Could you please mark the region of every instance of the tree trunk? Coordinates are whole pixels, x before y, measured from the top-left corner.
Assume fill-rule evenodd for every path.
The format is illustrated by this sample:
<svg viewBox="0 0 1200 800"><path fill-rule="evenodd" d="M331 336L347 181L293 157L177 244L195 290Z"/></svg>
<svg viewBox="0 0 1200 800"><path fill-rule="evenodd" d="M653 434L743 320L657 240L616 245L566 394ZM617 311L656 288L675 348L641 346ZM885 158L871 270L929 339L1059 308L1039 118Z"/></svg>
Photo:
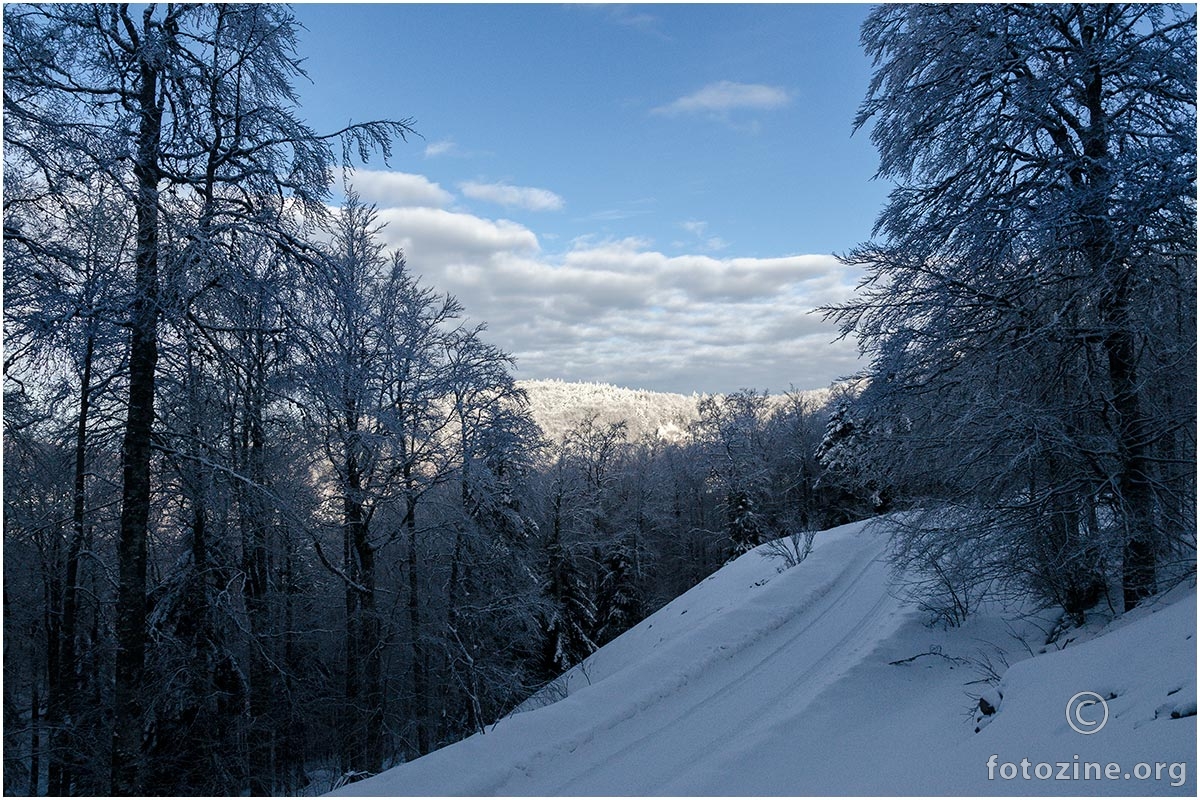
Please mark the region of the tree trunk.
<svg viewBox="0 0 1200 800"><path fill-rule="evenodd" d="M344 721L343 748L346 769L352 771L361 770L364 745L360 732L360 717L362 713L361 694L361 677L362 665L360 660L359 640L361 636L361 591L356 584L360 579L354 546L355 536L354 528L361 523L361 504L357 502L357 470L352 457L347 464L348 483L347 494L343 504L343 556L345 573L350 580L345 585L346 632L345 649L345 680L346 716Z"/></svg>
<svg viewBox="0 0 1200 800"><path fill-rule="evenodd" d="M455 542L447 593L447 615L446 630L448 634L446 648L447 666L455 679L445 682L442 696L447 699L443 701L443 719L452 719L454 714L450 708L451 687L457 683L464 691L469 730L485 733L481 706L478 674L472 649L475 645L475 637L469 626L459 615L458 605L461 587L465 584L469 586L470 576L469 567L465 560L466 534L460 526L455 533ZM461 667L455 652L456 648L461 654Z"/></svg>
<svg viewBox="0 0 1200 800"><path fill-rule="evenodd" d="M1152 481L1151 439L1141 402L1138 368L1137 346L1130 316L1132 293L1130 272L1134 266L1110 265L1110 273L1119 269L1101 298L1099 305L1106 331L1104 344L1112 393L1112 405L1117 417L1116 426L1119 467L1118 479L1119 507L1124 526L1123 571L1122 581L1125 610L1130 610L1156 591L1156 554L1155 493Z"/></svg>
<svg viewBox="0 0 1200 800"><path fill-rule="evenodd" d="M362 756L363 769L373 775L382 771L383 757L383 713L381 629L375 601L375 572L374 553L367 537L368 529L365 523L358 527L355 544L360 566L359 578L363 586L360 609L361 617L359 647L359 659L363 670L361 696L364 718L364 748Z"/></svg>
<svg viewBox="0 0 1200 800"><path fill-rule="evenodd" d="M80 393L80 407L77 423L74 462L72 533L66 557L62 604L58 635L57 672L49 678L48 716L52 731L48 777L48 793L53 796L65 796L71 793L73 774L72 764L77 757L74 726L79 723L74 713L76 688L76 642L77 634L79 563L85 537L87 424L90 410L91 376L95 345L94 337L90 334L86 337Z"/></svg>
<svg viewBox="0 0 1200 800"><path fill-rule="evenodd" d="M260 497L265 478L261 388L263 380L260 353L255 352L255 362L250 366L243 406L242 430L238 449L242 450L242 465L250 485L238 484L238 493L242 542L243 593L252 642L249 652L249 721L248 762L249 791L252 796L270 796L273 788L273 756L277 736L272 723L272 703L276 679L270 665L273 654L267 650L273 643L270 615L270 585L266 511Z"/></svg>
<svg viewBox="0 0 1200 800"><path fill-rule="evenodd" d="M1118 414L1120 470L1118 485L1125 528L1125 539L1123 555L1123 594L1125 610L1130 610L1156 591L1155 496L1150 474L1151 463L1146 425L1138 395L1135 353L1131 334L1119 330L1107 337L1105 344L1108 357L1110 377L1114 390L1113 405Z"/></svg>
<svg viewBox="0 0 1200 800"><path fill-rule="evenodd" d="M45 662L46 690L43 697L47 710L43 719L46 729L45 739L47 746L53 742L56 729L55 721L51 715L56 703L56 683L61 677L61 639L63 591L59 560L57 556L60 549L60 532L55 525L51 547L53 556L43 568L46 573L45 582L45 619L43 628L45 635ZM46 747L48 782L56 777L55 771L50 768L54 761L52 748ZM32 674L37 675L36 665Z"/></svg>
<svg viewBox="0 0 1200 800"><path fill-rule="evenodd" d="M356 457L352 456L347 459L347 495L344 501L345 551L347 574L353 582L346 585L347 626L346 659L346 695L353 718L349 722L352 732L348 753L350 769L374 774L382 771L383 753L383 717L381 629L375 604L375 566L374 551L369 541L369 531L365 510L361 501L362 477Z"/></svg>
<svg viewBox="0 0 1200 800"><path fill-rule="evenodd" d="M1150 454L1137 374L1138 358L1131 311L1133 286L1131 272L1135 270L1119 247L1107 204L1112 189L1109 168L1108 120L1103 99L1103 73L1097 64L1088 73L1085 102L1088 110L1088 128L1083 144L1088 189L1092 198L1083 208L1084 250L1094 275L1103 281L1098 305L1103 329L1113 407L1117 417L1120 506L1125 528L1123 580L1124 605L1128 611L1155 591L1154 492L1150 475ZM1091 51L1095 29L1086 25L1080 33L1084 46Z"/></svg>
<svg viewBox="0 0 1200 800"><path fill-rule="evenodd" d="M460 591L465 575L464 551L466 546L466 529L473 521L470 472L472 457L470 444L471 438L462 400L460 396L456 401L456 411L459 421L459 433L462 450L461 461L461 477L459 488L462 519L455 527L453 555L451 561L447 592L446 644L445 649L447 667L454 679L444 681L440 693L442 697L442 719L445 724L456 717L457 709L450 708L453 701L452 691L456 684L461 686L466 696L469 729L483 732L479 711L478 695L473 658L469 650L472 637L468 635L464 641L458 610ZM455 649L462 650L463 666L454 653ZM461 674L465 667L466 675Z"/></svg>
<svg viewBox="0 0 1200 800"><path fill-rule="evenodd" d="M417 501L411 485L411 466L405 465L405 480L409 484L406 499L407 508L404 523L408 536L407 566L408 570L408 610L411 643L413 712L416 728L418 755L430 753L431 745L428 724L429 720L428 705L428 685L425 660L426 656L422 640L417 549L417 531L415 515Z"/></svg>
<svg viewBox="0 0 1200 800"><path fill-rule="evenodd" d="M301 785L306 754L304 731L306 716L294 707L297 688L295 676L301 674L302 665L297 633L296 605L292 597L301 593L295 567L295 554L290 533L285 529L282 533L284 552L284 562L281 592L283 605L282 618L284 626L284 655L285 672L281 688L289 703L282 734L279 738L279 755L275 761L278 783L293 790Z"/></svg>
<svg viewBox="0 0 1200 800"><path fill-rule="evenodd" d="M30 725L30 766L28 795L38 797L40 785L40 758L41 750L40 731L41 727L40 718L40 697L35 673L31 686Z"/></svg>
<svg viewBox="0 0 1200 800"><path fill-rule="evenodd" d="M147 626L146 580L147 544L151 488L151 462L157 356L158 292L158 184L160 176L158 161L163 112L157 96L159 69L148 52L141 55L138 95L139 126L134 173L137 179L136 220L135 292L130 323L129 396L122 451L122 499L118 554L118 596L116 622L115 708L111 762L111 794L133 796L142 794L140 773L143 727L142 687Z"/></svg>

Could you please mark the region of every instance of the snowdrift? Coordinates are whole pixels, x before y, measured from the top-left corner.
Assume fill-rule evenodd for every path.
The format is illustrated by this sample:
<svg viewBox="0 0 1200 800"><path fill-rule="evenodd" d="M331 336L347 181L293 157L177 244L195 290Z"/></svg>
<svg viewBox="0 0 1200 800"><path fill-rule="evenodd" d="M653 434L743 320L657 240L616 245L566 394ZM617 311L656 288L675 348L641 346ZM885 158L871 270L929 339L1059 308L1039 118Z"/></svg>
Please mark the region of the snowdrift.
<svg viewBox="0 0 1200 800"><path fill-rule="evenodd" d="M487 731L334 793L346 795L479 795L1164 794L1195 795L1196 601L1193 587L1128 615L1091 640L1039 655L1045 635L1037 617L1015 622L983 613L953 631L928 628L916 607L904 601L885 561L886 527L859 523L819 534L810 557L790 570L756 550L733 562L605 647ZM1067 701L1085 690L1104 698L1109 716L1100 731L1081 735L1068 725ZM1081 708L1078 721L1095 723L1104 707L1098 703ZM980 694L998 708L987 718L977 713Z"/></svg>

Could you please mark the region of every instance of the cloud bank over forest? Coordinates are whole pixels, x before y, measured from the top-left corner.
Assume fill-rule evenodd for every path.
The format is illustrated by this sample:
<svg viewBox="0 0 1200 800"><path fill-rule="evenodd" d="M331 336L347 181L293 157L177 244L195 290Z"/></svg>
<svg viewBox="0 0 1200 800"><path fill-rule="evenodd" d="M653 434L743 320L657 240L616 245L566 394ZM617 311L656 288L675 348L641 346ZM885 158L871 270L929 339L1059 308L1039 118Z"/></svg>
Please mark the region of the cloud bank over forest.
<svg viewBox="0 0 1200 800"><path fill-rule="evenodd" d="M707 252L670 254L647 238L581 237L552 250L524 223L478 214L469 204L472 192L459 197L421 175L362 170L350 178L363 199L378 206L382 237L389 247L402 247L410 266L429 285L460 298L472 320L488 322L490 339L517 357L519 377L595 381L666 391L727 391L747 386L780 391L789 387L816 388L858 369L854 343L833 341L837 330L812 309L848 298L862 273L825 254L798 254L770 258L737 256L729 246L719 257Z"/></svg>

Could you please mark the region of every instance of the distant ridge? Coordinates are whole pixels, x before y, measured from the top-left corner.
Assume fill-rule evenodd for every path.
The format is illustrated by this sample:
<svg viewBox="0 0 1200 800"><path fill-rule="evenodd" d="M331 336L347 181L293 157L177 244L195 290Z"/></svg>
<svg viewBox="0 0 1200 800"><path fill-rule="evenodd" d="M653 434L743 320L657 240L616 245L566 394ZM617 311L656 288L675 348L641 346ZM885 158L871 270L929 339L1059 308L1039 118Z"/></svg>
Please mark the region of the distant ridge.
<svg viewBox="0 0 1200 800"><path fill-rule="evenodd" d="M518 380L518 385L528 393L533 418L551 440L558 440L580 420L594 414L601 423L626 422L629 440L637 440L645 436L674 441L684 439L690 424L698 419L698 403L704 395L697 393L687 395L621 387L610 384L589 382L571 382L558 379ZM796 392L818 404L825 404L831 396L830 388ZM781 399L785 395L772 395L772 400Z"/></svg>
<svg viewBox="0 0 1200 800"><path fill-rule="evenodd" d="M528 393L533 418L551 440L558 440L580 420L594 414L600 423L627 422L629 439L636 440L648 435L657 438L675 439L684 437L689 424L698 418L697 407L701 394L686 395L620 387L611 384L584 382L570 382L556 379L518 381L518 385Z"/></svg>

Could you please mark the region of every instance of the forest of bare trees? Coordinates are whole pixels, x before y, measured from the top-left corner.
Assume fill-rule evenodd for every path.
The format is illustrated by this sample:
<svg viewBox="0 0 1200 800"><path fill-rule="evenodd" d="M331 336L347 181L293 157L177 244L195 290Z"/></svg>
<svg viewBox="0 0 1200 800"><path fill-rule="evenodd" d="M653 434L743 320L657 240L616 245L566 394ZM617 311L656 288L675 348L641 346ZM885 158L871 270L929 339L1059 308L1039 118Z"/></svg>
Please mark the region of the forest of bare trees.
<svg viewBox="0 0 1200 800"><path fill-rule="evenodd" d="M845 256L868 271L861 294L827 313L860 342L870 368L820 401L798 392L772 397L750 389L696 399L694 420L671 420L671 436L586 411L541 430L508 355L456 299L423 280L421 265L384 246L376 210L353 191L354 165L388 157L415 131L411 119L368 122L325 135L303 124L293 83L304 77L292 13L282 5L6 5L4 12L4 788L9 795L269 795L319 791L377 772L488 727L557 676L734 557L770 540L793 536L786 558L803 558L806 533L895 509L895 559L936 619L957 624L985 597L1018 595L1063 608L1073 620L1100 601L1129 608L1195 568L1195 18L1162 6L886 6L870 14L863 39L877 71L856 126L870 130L895 189L870 242Z"/></svg>

